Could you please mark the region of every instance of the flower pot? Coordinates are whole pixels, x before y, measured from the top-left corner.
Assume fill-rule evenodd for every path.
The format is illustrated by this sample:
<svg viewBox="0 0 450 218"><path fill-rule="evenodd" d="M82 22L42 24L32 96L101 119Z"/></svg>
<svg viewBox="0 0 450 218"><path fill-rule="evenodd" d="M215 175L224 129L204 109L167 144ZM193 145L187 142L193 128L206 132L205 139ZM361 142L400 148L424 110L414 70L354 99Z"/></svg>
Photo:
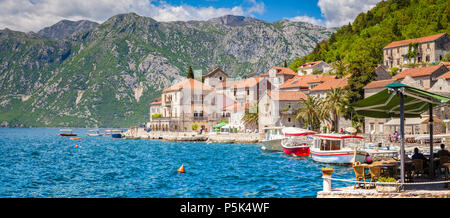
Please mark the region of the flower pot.
<svg viewBox="0 0 450 218"><path fill-rule="evenodd" d="M332 170L322 170L323 175L326 176L331 176L334 170L330 169Z"/></svg>
<svg viewBox="0 0 450 218"><path fill-rule="evenodd" d="M377 183L376 186L376 190L377 192L388 193L399 192L399 185L397 184L385 184Z"/></svg>

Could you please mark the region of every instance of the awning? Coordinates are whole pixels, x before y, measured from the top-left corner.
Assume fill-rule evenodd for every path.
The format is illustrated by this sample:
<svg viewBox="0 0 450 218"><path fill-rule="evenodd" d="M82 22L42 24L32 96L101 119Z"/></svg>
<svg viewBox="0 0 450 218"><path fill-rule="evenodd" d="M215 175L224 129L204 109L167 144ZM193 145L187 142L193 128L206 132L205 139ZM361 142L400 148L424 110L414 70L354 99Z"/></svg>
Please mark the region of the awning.
<svg viewBox="0 0 450 218"><path fill-rule="evenodd" d="M224 126L227 125L227 122L222 122L218 124L217 124L214 126L212 127L215 129L219 129Z"/></svg>
<svg viewBox="0 0 450 218"><path fill-rule="evenodd" d="M450 98L422 90L399 83L392 83L385 86L388 88L380 92L369 97L352 104L351 105L359 115L368 117L381 118L400 117L400 97L395 90L399 90L404 96L404 117L420 117L420 115L429 109L429 102L435 107L442 106L446 104L450 104Z"/></svg>

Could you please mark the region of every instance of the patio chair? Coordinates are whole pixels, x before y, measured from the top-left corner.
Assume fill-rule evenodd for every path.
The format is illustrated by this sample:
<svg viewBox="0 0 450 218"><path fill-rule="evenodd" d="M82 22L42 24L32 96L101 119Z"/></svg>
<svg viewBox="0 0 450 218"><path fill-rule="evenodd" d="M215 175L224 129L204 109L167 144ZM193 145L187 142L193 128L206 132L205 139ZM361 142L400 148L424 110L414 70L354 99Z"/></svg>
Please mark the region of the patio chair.
<svg viewBox="0 0 450 218"><path fill-rule="evenodd" d="M447 168L448 167L442 165L446 163L449 161L449 157L447 156L440 156L439 161L439 166L437 167L438 173L438 175L441 175L442 169L443 169L445 173L445 171Z"/></svg>
<svg viewBox="0 0 450 218"><path fill-rule="evenodd" d="M369 168L370 175L371 179L371 183L372 182L378 181L378 180L381 176L381 167L377 166L372 166L370 167ZM372 184L369 185L372 186Z"/></svg>
<svg viewBox="0 0 450 218"><path fill-rule="evenodd" d="M414 164L413 177L416 178L419 174L419 172L422 177L424 172L423 164L423 160L419 159L415 159L413 160Z"/></svg>
<svg viewBox="0 0 450 218"><path fill-rule="evenodd" d="M354 185L353 189L356 189L356 184L360 181L362 180L363 182L363 188L366 188L366 179L371 178L367 176L369 175L365 175L365 171L364 166L357 165L353 166L353 167L355 174L355 179L356 181ZM359 189L361 187L361 183L359 183L358 185Z"/></svg>

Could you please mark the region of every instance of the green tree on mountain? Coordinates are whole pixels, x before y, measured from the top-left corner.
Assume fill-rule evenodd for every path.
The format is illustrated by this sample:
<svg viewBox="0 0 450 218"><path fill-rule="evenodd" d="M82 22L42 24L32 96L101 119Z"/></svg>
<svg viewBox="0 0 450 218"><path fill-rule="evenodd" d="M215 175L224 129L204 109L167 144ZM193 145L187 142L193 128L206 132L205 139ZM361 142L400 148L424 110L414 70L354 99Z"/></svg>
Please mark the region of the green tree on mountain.
<svg viewBox="0 0 450 218"><path fill-rule="evenodd" d="M189 79L194 79L194 74L191 66L189 64L189 67L187 77Z"/></svg>

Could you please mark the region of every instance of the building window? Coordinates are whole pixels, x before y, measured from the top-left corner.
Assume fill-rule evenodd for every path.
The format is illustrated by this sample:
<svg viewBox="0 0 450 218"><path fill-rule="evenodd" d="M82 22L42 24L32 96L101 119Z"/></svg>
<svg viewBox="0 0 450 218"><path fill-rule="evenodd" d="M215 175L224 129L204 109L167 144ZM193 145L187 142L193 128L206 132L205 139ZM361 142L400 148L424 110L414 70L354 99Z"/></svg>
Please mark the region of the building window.
<svg viewBox="0 0 450 218"><path fill-rule="evenodd" d="M370 127L369 131L371 132L375 130L375 128L374 123L370 123Z"/></svg>
<svg viewBox="0 0 450 218"><path fill-rule="evenodd" d="M288 118L288 122L290 123L291 122L291 118Z"/></svg>
<svg viewBox="0 0 450 218"><path fill-rule="evenodd" d="M430 56L428 54L426 57L426 62L430 62Z"/></svg>

